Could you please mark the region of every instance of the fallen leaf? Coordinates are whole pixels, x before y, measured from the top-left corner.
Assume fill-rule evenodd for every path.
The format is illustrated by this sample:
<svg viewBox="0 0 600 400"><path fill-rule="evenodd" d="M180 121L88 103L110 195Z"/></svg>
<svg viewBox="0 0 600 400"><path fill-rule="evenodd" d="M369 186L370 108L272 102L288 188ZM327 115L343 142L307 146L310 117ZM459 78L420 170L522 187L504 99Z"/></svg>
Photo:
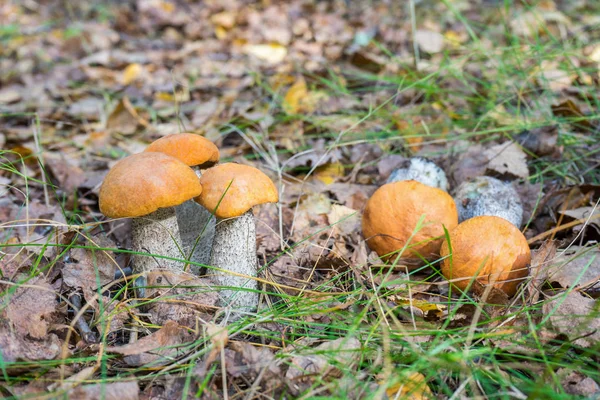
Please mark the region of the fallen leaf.
<svg viewBox="0 0 600 400"><path fill-rule="evenodd" d="M15 103L21 100L22 96L21 95L21 91L25 89L21 86L14 85L10 86L4 88L0 90L0 104L8 104Z"/></svg>
<svg viewBox="0 0 600 400"><path fill-rule="evenodd" d="M486 167L491 174L501 178L512 177L525 179L529 177L529 172L526 159L526 155L518 145L512 142L505 143L493 146L484 151L484 156L489 160Z"/></svg>
<svg viewBox="0 0 600 400"><path fill-rule="evenodd" d="M4 317L0 319L0 355L4 363L9 363L17 361L26 361L49 360L55 359L60 354L61 350L62 344L57 335L53 333L49 333L40 339L35 339L26 337L16 332L14 328L10 327L8 321L3 321Z"/></svg>
<svg viewBox="0 0 600 400"><path fill-rule="evenodd" d="M63 280L64 284L72 288L77 288L81 289L87 302L92 302L93 307L97 308L97 302L93 300L97 293L98 289L112 281L117 267L114 254L109 251L95 249L95 247L104 248L115 248L115 244L103 237L97 237L93 239L94 243L86 242L90 248L75 248L70 251L70 255L68 260L63 267Z"/></svg>
<svg viewBox="0 0 600 400"><path fill-rule="evenodd" d="M548 325L555 333L564 335L570 339L575 344L582 347L589 347L596 346L600 340L600 320L598 317L598 309L597 304L598 300L594 300L583 296L575 290L555 297L554 299L545 303L542 308L543 313L548 319Z"/></svg>
<svg viewBox="0 0 600 400"><path fill-rule="evenodd" d="M330 185L344 176L344 167L342 163L338 162L334 162L319 166L314 172L313 175L314 178L322 182L326 185Z"/></svg>
<svg viewBox="0 0 600 400"><path fill-rule="evenodd" d="M19 335L26 336L37 339L43 339L48 333L49 325L52 321L51 315L55 312L58 304L53 288L41 275L28 281L25 285L18 287L14 293L6 298L8 305L4 312L4 316Z"/></svg>
<svg viewBox="0 0 600 400"><path fill-rule="evenodd" d="M260 375L262 379L258 381L263 390L268 390L279 385L280 383L282 372L279 366L282 360L276 359L274 353L267 348L256 346L246 342L232 342L225 351L225 364L227 373L231 376L235 378L243 377L249 381L256 382L257 377Z"/></svg>
<svg viewBox="0 0 600 400"><path fill-rule="evenodd" d="M564 288L570 288L596 281L600 276L600 251L597 247L588 248L575 246L571 246L568 251L562 251L546 268L546 278L549 283L555 282L559 284Z"/></svg>
<svg viewBox="0 0 600 400"><path fill-rule="evenodd" d="M587 119L586 119L584 114L581 110L578 105L574 103L571 99L567 99L567 100L557 105L552 105L551 107L552 111L555 116L569 119L573 119L572 124L573 126L582 130L589 130L593 129L592 123Z"/></svg>
<svg viewBox="0 0 600 400"><path fill-rule="evenodd" d="M134 381L111 382L98 384L84 385L80 385L68 391L69 398L81 400L137 400L139 397L139 387L137 381L133 380Z"/></svg>
<svg viewBox="0 0 600 400"><path fill-rule="evenodd" d="M559 378L565 392L572 395L581 396L585 398L593 398L600 394L600 385L591 378L578 371L570 371L566 368L561 368L555 372Z"/></svg>
<svg viewBox="0 0 600 400"><path fill-rule="evenodd" d="M410 372L406 373L400 373L398 377L394 377L400 381L387 388L386 391L387 396L391 399L420 400L424 400L434 398L433 394L428 385L425 376L417 372Z"/></svg>
<svg viewBox="0 0 600 400"><path fill-rule="evenodd" d="M127 66L123 71L121 79L121 83L124 85L128 85L135 81L143 75L144 71L143 66L138 63L132 63Z"/></svg>
<svg viewBox="0 0 600 400"><path fill-rule="evenodd" d="M313 349L312 355L301 355L293 356L289 362L289 367L285 376L288 381L288 385L294 393L300 393L311 385L315 375L322 379L329 377L338 377L342 374L339 365L351 370L357 361L360 354L361 344L356 338L341 338L331 341L325 342Z"/></svg>
<svg viewBox="0 0 600 400"><path fill-rule="evenodd" d="M530 152L539 156L545 156L559 154L561 149L557 146L558 138L558 125L551 125L539 128L535 128L530 130L526 130L517 135L516 140L519 144Z"/></svg>
<svg viewBox="0 0 600 400"><path fill-rule="evenodd" d="M138 126L148 126L149 123L140 117L127 97L123 97L117 104L109 116L106 125L106 129L112 133L119 133L125 135L130 135L136 132Z"/></svg>
<svg viewBox="0 0 600 400"><path fill-rule="evenodd" d="M327 217L329 224L334 226L337 235L346 236L361 230L360 224L361 224L360 212L354 209L344 206L345 205L332 204Z"/></svg>
<svg viewBox="0 0 600 400"><path fill-rule="evenodd" d="M303 104L308 96L308 89L305 80L301 77L289 88L284 97L282 106L284 110L287 114L298 114L302 110Z"/></svg>
<svg viewBox="0 0 600 400"><path fill-rule="evenodd" d="M198 319L209 320L211 314L216 308L219 295L212 287L212 282L207 278L201 278L189 273L161 270L155 270L147 273L146 277L147 281L146 297L153 299L148 305L148 313L152 322L158 325L163 325L172 320L180 325L192 328L196 326Z"/></svg>
<svg viewBox="0 0 600 400"><path fill-rule="evenodd" d="M263 44L245 45L243 48L243 52L254 57L260 60L273 65L278 64L286 58L288 51L286 47L282 45L275 43L270 44Z"/></svg>
<svg viewBox="0 0 600 400"><path fill-rule="evenodd" d="M414 39L419 46L421 50L426 52L432 54L438 53L442 51L444 47L444 36L438 32L431 31L429 30L419 29L415 31Z"/></svg>
<svg viewBox="0 0 600 400"><path fill-rule="evenodd" d="M180 351L177 346L192 340L190 334L186 328L179 326L175 321L167 321L159 330L148 335L133 343L121 346L110 346L106 348L107 352L125 356L124 361L131 366L140 366L151 363L154 366L169 363L178 355Z"/></svg>

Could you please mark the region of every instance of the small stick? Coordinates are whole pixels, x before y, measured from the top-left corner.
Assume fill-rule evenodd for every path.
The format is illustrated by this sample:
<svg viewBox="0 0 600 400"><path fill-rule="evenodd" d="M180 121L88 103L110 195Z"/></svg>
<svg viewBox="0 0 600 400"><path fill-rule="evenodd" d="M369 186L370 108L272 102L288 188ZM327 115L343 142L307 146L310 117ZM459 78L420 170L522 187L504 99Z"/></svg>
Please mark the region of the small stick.
<svg viewBox="0 0 600 400"><path fill-rule="evenodd" d="M80 335L86 343L99 343L95 333L91 329L85 320L82 316L76 320L76 325L79 331ZM74 310L75 314L79 312L82 306L81 295L75 294L70 296L69 300Z"/></svg>
<svg viewBox="0 0 600 400"><path fill-rule="evenodd" d="M557 232L582 224L586 223L593 220L600 218L600 214L596 214L589 217L585 218L578 219L569 223L559 226L547 231L540 234L528 240L528 244L532 244L547 237L548 236L552 235Z"/></svg>

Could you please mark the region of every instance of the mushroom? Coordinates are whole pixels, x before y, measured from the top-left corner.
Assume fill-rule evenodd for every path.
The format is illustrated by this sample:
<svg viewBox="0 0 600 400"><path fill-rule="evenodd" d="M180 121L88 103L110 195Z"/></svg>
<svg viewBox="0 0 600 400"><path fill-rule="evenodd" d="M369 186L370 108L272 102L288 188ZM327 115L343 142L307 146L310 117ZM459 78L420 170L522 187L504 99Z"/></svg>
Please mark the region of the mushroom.
<svg viewBox="0 0 600 400"><path fill-rule="evenodd" d="M448 181L445 172L433 162L423 157L413 157L406 161L398 168L393 171L392 172L386 182L387 183L391 183L400 181L413 180L420 182L426 185L447 191L448 187Z"/></svg>
<svg viewBox="0 0 600 400"><path fill-rule="evenodd" d="M99 191L99 203L101 212L109 218L132 218L132 247L134 251L181 259L183 255L179 247L180 237L174 207L200 194L202 190L199 180L192 169L179 160L162 153L141 153L129 156L116 163L106 176ZM134 271L139 272L153 270L159 267L172 270L182 270L184 265L181 261L140 255L134 255Z"/></svg>
<svg viewBox="0 0 600 400"><path fill-rule="evenodd" d="M518 228L522 225L523 209L518 194L511 184L489 176L481 176L469 181L461 183L456 190L454 196L458 211L459 219L459 223L476 216L488 215L501 217L509 221Z"/></svg>
<svg viewBox="0 0 600 400"><path fill-rule="evenodd" d="M254 167L232 163L223 163L205 171L200 180L204 191L195 200L212 212L217 218L214 243L211 252L210 265L221 269L215 272L214 280L218 285L235 288L246 288L245 292L233 289L223 291L222 304L249 311L256 309L258 303L257 282L249 277L256 277L258 264L256 253L256 244L255 223L251 209L256 205L278 201L277 189L269 177Z"/></svg>
<svg viewBox="0 0 600 400"><path fill-rule="evenodd" d="M442 261L441 272L456 287L462 290L466 290L474 278L483 285L491 284L511 296L515 294L519 283L523 281L528 274L528 265L531 261L530 250L526 239L519 229L505 219L494 216L478 216L462 222L449 233L450 244L443 242L441 249L441 255L446 258Z"/></svg>
<svg viewBox="0 0 600 400"><path fill-rule="evenodd" d="M208 210L192 200L188 200L175 208L183 248L188 259L196 264L191 266L192 273L199 274L200 268L197 264L208 264L215 231L215 219ZM212 166L219 161L219 150L211 141L199 135L190 133L179 133L165 136L153 142L146 148L145 152L158 152L167 154L180 160L192 168L198 177L201 177L201 169Z"/></svg>
<svg viewBox="0 0 600 400"><path fill-rule="evenodd" d="M452 197L443 190L429 186L416 181L410 180L386 184L377 189L368 201L363 215L362 226L363 234L370 249L374 250L382 259L393 262L400 255L399 260L411 270L423 264L423 260L431 260L437 258L444 235L444 228L452 230L458 223L457 211Z"/></svg>

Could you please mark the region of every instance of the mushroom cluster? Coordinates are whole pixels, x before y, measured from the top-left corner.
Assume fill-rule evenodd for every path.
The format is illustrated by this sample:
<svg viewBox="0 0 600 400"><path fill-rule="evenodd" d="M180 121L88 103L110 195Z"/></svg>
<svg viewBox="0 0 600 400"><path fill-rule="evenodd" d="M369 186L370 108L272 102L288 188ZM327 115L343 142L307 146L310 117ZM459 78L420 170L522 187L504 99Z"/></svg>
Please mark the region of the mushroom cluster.
<svg viewBox="0 0 600 400"><path fill-rule="evenodd" d="M453 199L446 191L448 186L444 171L432 162L416 156L394 171L385 184L376 190L367 203L363 214L362 229L367 244L381 259L394 265L399 264L411 270L441 258L441 273L456 287L462 290L470 288L475 281L483 285L491 285L511 296L516 293L518 285L526 278L531 257L527 241L519 229L523 212L517 193L511 185L494 178L483 176L462 184L457 189Z"/></svg>
<svg viewBox="0 0 600 400"><path fill-rule="evenodd" d="M110 170L100 188L99 199L101 212L109 218L132 218L132 230L133 270L138 273L161 269L183 271L186 265L192 264L192 272L198 273L201 265L214 267L213 282L228 289L221 291L221 304L248 311L254 310L258 304L256 277L258 268L255 230L252 207L259 204L278 201L277 189L269 177L254 167L231 163L219 164L219 151L213 143L195 134L183 133L166 136L150 144L143 153L135 154L118 161Z"/></svg>

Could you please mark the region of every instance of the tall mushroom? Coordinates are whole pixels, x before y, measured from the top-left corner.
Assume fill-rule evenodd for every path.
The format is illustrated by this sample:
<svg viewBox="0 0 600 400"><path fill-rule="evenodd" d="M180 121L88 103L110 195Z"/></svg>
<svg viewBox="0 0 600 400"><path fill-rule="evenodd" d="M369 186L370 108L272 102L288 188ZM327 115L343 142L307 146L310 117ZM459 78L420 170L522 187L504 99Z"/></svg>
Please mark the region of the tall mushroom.
<svg viewBox="0 0 600 400"><path fill-rule="evenodd" d="M196 264L208 264L210 257L210 253L215 233L215 219L208 210L192 200L188 200L175 208L183 248L188 259ZM219 161L219 150L211 141L199 135L190 133L168 135L153 142L146 148L145 152L158 152L167 154L180 160L192 168L199 178L202 174L201 169L212 166ZM192 265L191 271L197 274L200 269L197 265Z"/></svg>
<svg viewBox="0 0 600 400"><path fill-rule="evenodd" d="M234 288L243 288L247 290L228 289L222 292L222 305L230 305L239 310L253 311L258 305L257 281L247 278L257 276L257 267L255 223L251 209L256 205L278 201L277 189L271 180L259 170L253 167L232 163L224 163L205 171L200 180L204 191L195 200L218 217L215 236L209 264L225 271L215 271L214 280L218 285Z"/></svg>
<svg viewBox="0 0 600 400"><path fill-rule="evenodd" d="M174 207L200 194L202 190L199 179L191 168L177 159L161 153L141 153L129 156L116 163L106 176L99 191L99 203L101 212L109 218L132 218L132 249L137 252L153 254L180 259L184 256L179 247L180 240L178 226ZM181 261L138 255L134 257L134 271L141 272L161 268L173 270L182 270L184 265Z"/></svg>

